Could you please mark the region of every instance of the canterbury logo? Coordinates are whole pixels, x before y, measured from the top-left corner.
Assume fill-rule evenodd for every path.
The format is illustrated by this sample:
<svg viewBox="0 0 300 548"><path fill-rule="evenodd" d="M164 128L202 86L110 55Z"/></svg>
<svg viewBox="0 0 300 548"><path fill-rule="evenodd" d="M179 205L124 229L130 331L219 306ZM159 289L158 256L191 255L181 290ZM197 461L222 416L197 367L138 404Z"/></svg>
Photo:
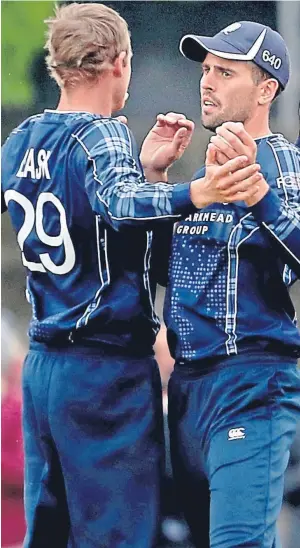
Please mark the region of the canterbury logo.
<svg viewBox="0 0 300 548"><path fill-rule="evenodd" d="M245 428L239 427L241 428L233 428L229 430L228 435L228 440L230 441L240 439L244 439L246 436L245 432Z"/></svg>
<svg viewBox="0 0 300 548"><path fill-rule="evenodd" d="M223 29L223 31L222 32L227 35L232 32L233 32L237 30L242 27L241 23L234 23Z"/></svg>

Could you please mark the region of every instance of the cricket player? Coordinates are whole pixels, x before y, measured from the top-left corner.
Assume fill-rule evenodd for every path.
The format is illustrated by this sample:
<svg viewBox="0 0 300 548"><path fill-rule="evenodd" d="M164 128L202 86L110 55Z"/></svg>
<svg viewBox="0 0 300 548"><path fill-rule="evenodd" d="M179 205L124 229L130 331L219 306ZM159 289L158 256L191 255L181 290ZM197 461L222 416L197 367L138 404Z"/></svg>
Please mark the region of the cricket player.
<svg viewBox="0 0 300 548"><path fill-rule="evenodd" d="M173 469L180 498L197 548L236 548L240 547L277 548L276 525L282 502L284 474L300 411L300 379L296 366L300 351L300 335L288 289L300 272L300 151L280 134L272 134L269 125L269 111L272 101L287 85L290 72L288 51L282 37L270 28L258 23L244 21L234 23L212 37L187 35L181 39L180 51L187 58L203 64L200 88L203 126L215 132L207 151L206 167L241 154L260 164L262 177L252 198L245 200L241 194L232 202L217 203L208 196L207 205L176 224L173 239L165 313L170 350L176 361L169 385L169 420ZM201 169L195 177L203 176L205 169Z"/></svg>
<svg viewBox="0 0 300 548"><path fill-rule="evenodd" d="M260 179L258 165L250 165L243 156L220 166L208 166L208 174L200 180L173 186L167 184L167 167L181 156L192 135L194 125L182 115L161 116L145 141L141 154L148 181L162 181L154 186L145 180L135 141L127 126L110 116L124 106L131 74L131 46L127 25L117 12L101 4L73 4L58 8L54 17L48 21L48 68L62 91L58 107L29 118L13 131L4 145L2 156L2 194L15 230L27 276L26 295L33 309L29 330L30 346L23 370L23 417L25 456L25 508L27 527L24 548L149 548L154 547L159 517L161 457L163 452L160 378L152 348L160 324L154 311L155 277L151 253L155 225L162 228L203 205L202 186L204 181L218 199L225 200L218 186L224 180L242 189L247 179L249 198L254 183Z"/></svg>

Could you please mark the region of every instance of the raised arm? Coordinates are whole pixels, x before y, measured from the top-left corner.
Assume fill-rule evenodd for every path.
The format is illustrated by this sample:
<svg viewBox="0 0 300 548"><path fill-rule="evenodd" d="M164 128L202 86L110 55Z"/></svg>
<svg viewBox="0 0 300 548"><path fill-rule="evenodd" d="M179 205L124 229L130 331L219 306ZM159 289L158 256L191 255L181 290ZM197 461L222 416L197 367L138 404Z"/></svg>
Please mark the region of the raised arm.
<svg viewBox="0 0 300 548"><path fill-rule="evenodd" d="M219 190L218 186L223 180L238 184L235 187L236 192L250 188L258 177L257 173L259 166L255 165L247 166L247 158L239 157L229 162L224 166L210 166L205 177L192 182L170 185L164 182L152 184L145 179L139 160L135 142L127 126L115 120L108 119L94 122L83 131L73 136L79 146L81 154L81 166L85 171L85 188L92 207L95 213L116 230L120 230L127 226L146 226L150 228L158 221L170 220L174 221L188 214L196 208L200 208L217 201L224 202L227 194Z"/></svg>

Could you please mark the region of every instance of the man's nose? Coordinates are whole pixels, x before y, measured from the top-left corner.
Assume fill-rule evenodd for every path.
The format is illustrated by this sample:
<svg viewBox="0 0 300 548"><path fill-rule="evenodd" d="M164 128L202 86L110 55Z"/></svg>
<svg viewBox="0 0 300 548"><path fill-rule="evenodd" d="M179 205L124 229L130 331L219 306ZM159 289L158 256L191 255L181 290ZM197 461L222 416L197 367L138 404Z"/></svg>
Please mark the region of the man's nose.
<svg viewBox="0 0 300 548"><path fill-rule="evenodd" d="M215 79L212 73L206 73L208 74L203 74L200 81L200 88L205 90L209 89L210 90L215 90Z"/></svg>

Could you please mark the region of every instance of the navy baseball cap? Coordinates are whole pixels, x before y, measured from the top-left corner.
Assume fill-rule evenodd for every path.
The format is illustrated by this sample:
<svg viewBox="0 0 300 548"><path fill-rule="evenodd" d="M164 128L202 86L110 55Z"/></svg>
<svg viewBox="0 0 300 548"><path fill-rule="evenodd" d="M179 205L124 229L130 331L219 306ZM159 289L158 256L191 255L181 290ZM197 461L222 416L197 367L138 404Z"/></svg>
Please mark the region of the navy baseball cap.
<svg viewBox="0 0 300 548"><path fill-rule="evenodd" d="M289 55L286 44L280 34L269 27L256 22L244 21L233 23L222 30L212 37L194 35L190 34L186 35L181 39L179 48L182 54L187 58L194 61L203 62L208 52L217 56L225 59L245 61L252 61L278 81L283 90L288 83L290 72L290 64Z"/></svg>

